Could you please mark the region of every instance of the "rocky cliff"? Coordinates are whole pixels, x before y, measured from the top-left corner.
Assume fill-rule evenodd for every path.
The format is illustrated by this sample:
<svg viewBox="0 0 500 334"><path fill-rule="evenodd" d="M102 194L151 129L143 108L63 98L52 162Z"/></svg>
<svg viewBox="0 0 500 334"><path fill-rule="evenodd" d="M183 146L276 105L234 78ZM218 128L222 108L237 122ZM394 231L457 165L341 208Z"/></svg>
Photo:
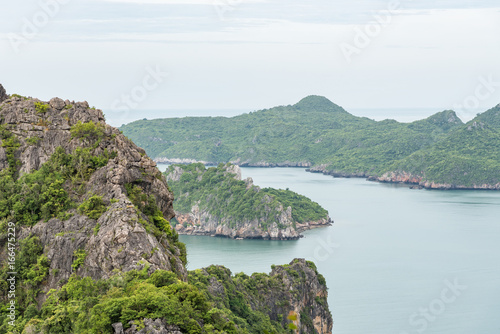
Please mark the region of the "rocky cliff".
<svg viewBox="0 0 500 334"><path fill-rule="evenodd" d="M212 266L190 272L189 281L199 287L207 294L216 307L223 308L227 305L237 313L243 314L252 311L257 315L264 313L269 315L270 321L281 325L282 329L294 330L293 333L302 334L332 333L333 323L327 303L328 293L323 276L317 272L315 265L311 262L303 259L294 259L290 264L281 266L273 266L270 275L256 273L250 276L241 273L233 276L230 270L221 266ZM149 333L168 334L182 334L178 327L169 325L161 319L144 319L140 324L131 323L129 329L124 331L122 322L114 324L115 334L145 334ZM265 331L266 321L257 317L253 318L252 326L261 326ZM269 332L275 332L269 327Z"/></svg>
<svg viewBox="0 0 500 334"><path fill-rule="evenodd" d="M12 97L1 104L1 124L4 130L10 132L18 142L13 153L19 178L39 169L60 149L66 154L71 154L82 148L88 148L92 156L99 156L106 152L115 152L106 165L96 170L79 185L68 180L60 188L68 193L75 204L68 211L70 216L67 220L56 217L40 221L32 226L20 226L19 237L23 239L32 236L38 237L48 258L51 274L42 291L48 291L68 279L73 272L94 278L108 278L115 270L126 271L143 267L147 263L152 271L158 268L177 272L181 278L186 279L187 274L181 260L182 255L172 239L156 237L148 232L147 218L129 198L125 184L136 184L147 196L152 195L156 204L167 220L175 215L172 207L173 195L168 189L165 179L142 149L136 146L116 129L106 124L101 110L90 108L87 102L72 102L54 98L47 103L34 99ZM91 196L100 196L107 209L98 219L92 219L75 208ZM72 131L79 124L93 124L95 129L101 129L100 138L77 138ZM0 151L0 169L5 170L9 168L8 150L5 138ZM72 266L77 250L87 253L83 262L76 270Z"/></svg>
<svg viewBox="0 0 500 334"><path fill-rule="evenodd" d="M254 185L251 178L241 181L241 169L237 165L228 164L206 169L201 163L188 166L175 165L170 167L166 174L167 179L172 188L178 193L177 199L174 205L176 209L176 229L179 234L220 236L224 237L250 239L291 240L301 238L301 232L314 228L328 226L332 223L327 212L318 205L305 197L289 191L263 189ZM316 210L312 215L300 216L293 211L303 210L306 206L310 212ZM239 201L236 195L246 198L246 202ZM288 204L286 200L291 198L295 201Z"/></svg>
<svg viewBox="0 0 500 334"><path fill-rule="evenodd" d="M8 96L0 85L0 333L79 333L83 332L120 333L201 333L217 331L221 333L260 333L262 327L282 334L293 320L286 321L286 312L305 314L298 326L307 332L330 333L331 316L328 310L324 280L309 263L303 268L293 263L302 280L278 271L261 277L282 277L285 289L278 295L269 297L258 292L242 306L248 311L241 313L231 306L237 296L227 294L228 304L217 307L217 295L220 291L208 287L214 281L213 277L194 284L196 273L186 271L186 250L168 221L174 217L173 197L165 178L145 152L114 128L106 124L101 110L90 108L87 102L76 102L54 98L47 102L15 95ZM230 285L237 277L229 277L217 282ZM15 275L7 263L15 255ZM262 305L275 305L282 307L277 311L270 311ZM256 316L263 321L259 326L249 325ZM6 282L13 274L16 281L15 288ZM6 305L15 305L15 311L10 312ZM7 292L16 290L14 300ZM271 321L277 318L280 324Z"/></svg>
<svg viewBox="0 0 500 334"><path fill-rule="evenodd" d="M233 299L234 307L240 302L246 301L252 309L268 313L271 320L281 323L283 327L296 328L296 334L331 333L333 324L327 304L328 293L324 277L318 273L316 267L312 262L301 259L294 259L289 265L273 266L270 275L260 274L246 275L242 273L232 276L229 269L219 266L213 266L193 272L190 276L190 282L204 282L211 299L218 305L222 305L228 302L231 295L238 295L237 300Z"/></svg>

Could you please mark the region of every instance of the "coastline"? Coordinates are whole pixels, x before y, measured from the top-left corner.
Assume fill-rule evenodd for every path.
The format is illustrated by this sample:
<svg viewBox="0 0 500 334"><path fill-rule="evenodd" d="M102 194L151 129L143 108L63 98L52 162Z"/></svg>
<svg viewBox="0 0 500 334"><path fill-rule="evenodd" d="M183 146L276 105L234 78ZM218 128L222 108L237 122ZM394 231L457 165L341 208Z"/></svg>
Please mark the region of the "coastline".
<svg viewBox="0 0 500 334"><path fill-rule="evenodd" d="M441 183L425 180L420 176L414 175L404 172L390 172L386 173L381 176L373 175L364 172L352 173L337 171L332 171L326 170L326 165L312 166L311 162L291 162L287 161L282 163L256 162L258 163L242 162L238 161L231 161L231 163L242 167L275 168L306 168L305 172L316 173L320 173L337 178L364 178L368 181L376 182L407 185L412 189L441 190L477 190L500 191L500 184L485 184L470 186L459 185L446 183ZM202 163L208 166L215 166L218 164L214 162L201 161L193 159L163 158L152 159L157 163L168 164L179 164Z"/></svg>
<svg viewBox="0 0 500 334"><path fill-rule="evenodd" d="M309 230L331 226L335 222L328 216L320 220L301 223L295 223L296 227L294 228L289 227L285 229L278 229L276 222L266 230L259 229L257 221L248 221L240 224L236 224L237 228L232 228L225 224L218 224L219 219L210 216L209 220L200 219L200 215L196 213L184 213L176 212L175 220L178 222L174 227L178 234L183 235L190 235L205 236L220 237L240 240L245 239L255 239L277 241L297 240L304 237L301 233Z"/></svg>

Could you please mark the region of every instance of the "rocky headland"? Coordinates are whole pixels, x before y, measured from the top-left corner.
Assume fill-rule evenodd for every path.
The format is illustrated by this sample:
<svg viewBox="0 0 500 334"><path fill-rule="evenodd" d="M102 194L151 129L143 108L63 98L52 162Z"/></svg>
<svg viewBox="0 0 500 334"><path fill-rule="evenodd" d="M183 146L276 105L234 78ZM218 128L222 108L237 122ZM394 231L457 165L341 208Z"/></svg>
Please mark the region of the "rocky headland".
<svg viewBox="0 0 500 334"><path fill-rule="evenodd" d="M302 237L301 232L314 228L330 226L332 221L325 210L314 219L295 219L293 210L297 210L292 206L284 205L280 200L280 192L269 193L254 184L250 177L242 181L240 166L229 164L207 169L201 164L189 166L172 165L166 173L167 180L174 190L179 190L177 201L182 202L176 206L176 229L179 234L212 236L247 239L284 240L294 240ZM209 181L210 187L225 190L208 192L204 186L186 188L186 182L192 182L196 179L198 185L202 185L204 174L212 172L216 174L211 177L221 176L217 179L218 185L212 185ZM250 201L254 207L234 208L240 204L234 200L233 193L237 193L243 196L252 196ZM301 195L300 200L315 207L319 206ZM188 196L194 197L197 199L188 203ZM237 217L231 212L238 211ZM294 197L299 197L300 195L294 193Z"/></svg>

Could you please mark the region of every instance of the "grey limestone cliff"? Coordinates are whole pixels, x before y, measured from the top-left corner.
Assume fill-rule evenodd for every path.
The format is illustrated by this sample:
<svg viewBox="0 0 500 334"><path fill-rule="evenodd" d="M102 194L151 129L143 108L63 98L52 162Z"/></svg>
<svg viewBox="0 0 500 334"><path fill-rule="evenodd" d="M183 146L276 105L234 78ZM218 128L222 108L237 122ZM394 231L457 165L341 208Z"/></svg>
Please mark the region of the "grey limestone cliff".
<svg viewBox="0 0 500 334"><path fill-rule="evenodd" d="M116 152L116 156L108 161L107 165L94 172L78 193L68 181L64 187L78 203L91 195L100 195L108 206L108 210L97 220L90 218L74 209L69 210L74 215L65 221L54 217L46 222L42 220L33 226L24 226L19 233L21 239L34 235L39 237L49 261L51 274L43 291L55 288L66 281L74 270L71 265L75 259L73 255L76 250L83 249L87 254L83 264L76 270L77 274L91 277L95 279L107 278L116 270L125 271L141 268L148 263L151 271L158 268L177 272L182 278L186 278L186 268L182 265L180 250L166 238L160 240L146 231L145 227L140 222L144 218L127 196L126 184L137 184L147 195L153 195L157 205L166 219L170 219L175 215L172 207L173 195L168 189L166 181L152 160L146 156L144 150L138 147L116 129L106 124L102 111L90 108L87 102L72 102L54 97L47 103L34 99L11 97L1 104L1 125L15 136L20 144L14 154L15 158L19 163L17 172L21 175L37 170L52 156L58 147L63 148L68 155L83 146L94 146L92 155L99 155L105 151ZM105 132L101 141L96 144L73 138L70 131L77 122L99 124ZM0 169L6 169L9 164L5 148L0 147ZM46 111L37 110L36 103L41 103L47 106Z"/></svg>

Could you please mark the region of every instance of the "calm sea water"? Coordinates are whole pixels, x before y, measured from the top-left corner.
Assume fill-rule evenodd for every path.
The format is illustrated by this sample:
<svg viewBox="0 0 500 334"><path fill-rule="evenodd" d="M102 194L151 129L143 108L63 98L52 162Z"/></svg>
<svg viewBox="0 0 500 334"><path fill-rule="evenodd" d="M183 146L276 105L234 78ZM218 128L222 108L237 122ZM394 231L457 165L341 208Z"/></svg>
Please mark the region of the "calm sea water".
<svg viewBox="0 0 500 334"><path fill-rule="evenodd" d="M337 179L319 174L312 174L297 168L242 168L243 177L252 177L257 185L264 187L288 188L309 197L327 209L335 222L333 226L306 232L305 237L297 241L282 241L234 240L208 237L182 236L181 240L188 245L189 270L220 263L235 272L270 272L270 264L285 264L298 257L314 261L326 279L329 289L329 303L334 319L334 334L405 334L412 333L481 334L500 333L500 192L472 191L443 191L411 190L406 187L368 182L362 179Z"/></svg>

